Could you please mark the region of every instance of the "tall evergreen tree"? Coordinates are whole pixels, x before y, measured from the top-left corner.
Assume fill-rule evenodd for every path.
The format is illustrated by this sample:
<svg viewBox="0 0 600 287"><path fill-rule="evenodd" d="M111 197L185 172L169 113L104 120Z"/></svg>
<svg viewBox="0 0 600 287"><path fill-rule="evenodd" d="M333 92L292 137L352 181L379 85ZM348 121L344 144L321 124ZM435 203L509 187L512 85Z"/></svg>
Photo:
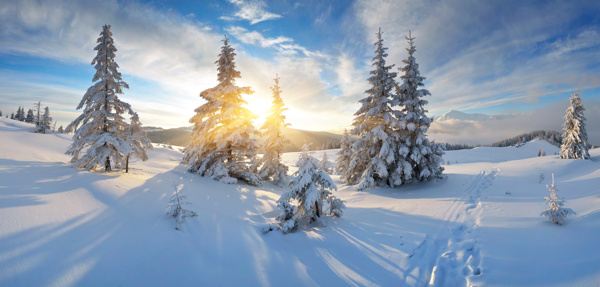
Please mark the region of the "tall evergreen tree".
<svg viewBox="0 0 600 287"><path fill-rule="evenodd" d="M379 184L386 185L393 187L400 185L406 180L405 174L410 175L410 167L404 159L408 150L404 145L404 139L398 129L404 126L403 115L398 111L391 108L399 104L394 91L396 73L390 71L394 65L387 66L385 59L388 55L384 46L381 29L378 29L375 56L372 61L373 69L370 73L371 77L367 78L372 88L365 91L366 97L360 100L361 106L356 113L351 134L360 137L354 144L352 149L354 154L343 177L347 182L354 184L360 179L359 190L369 188Z"/></svg>
<svg viewBox="0 0 600 287"><path fill-rule="evenodd" d="M68 149L66 153L73 156L71 162L76 168L95 169L97 165L103 165L105 171L112 171L112 166L121 167L124 163L124 159L130 148L123 135L127 124L121 115L125 113L134 114L129 104L120 100L117 95L123 94L123 88L128 88L127 84L122 80L118 64L114 61L116 49L113 39L110 25L105 25L97 41L98 45L93 49L98 51L91 64L95 66L96 72L92 81L96 83L89 88L76 109L83 109L83 113L78 117L66 128L67 132L74 132L73 143ZM85 154L79 155L84 150Z"/></svg>
<svg viewBox="0 0 600 287"><path fill-rule="evenodd" d="M13 119L15 119L15 115L14 112L12 112L10 118L11 119L15 120Z"/></svg>
<svg viewBox="0 0 600 287"><path fill-rule="evenodd" d="M0 111L0 117L2 117L2 114L3 116L1 109Z"/></svg>
<svg viewBox="0 0 600 287"><path fill-rule="evenodd" d="M288 169L288 167L282 162L281 155L283 152L284 146L290 142L283 134L283 129L291 124L285 122L286 117L282 114L286 109L280 95L281 91L279 85L279 77L276 76L274 85L271 89L273 93L273 101L267 117L261 128L266 136L265 149L263 157L258 162L257 166L261 167L258 174L261 178L267 180L272 179L276 184L280 185L285 181Z"/></svg>
<svg viewBox="0 0 600 287"><path fill-rule="evenodd" d="M25 121L26 115L23 107L19 106L15 118L20 121Z"/></svg>
<svg viewBox="0 0 600 287"><path fill-rule="evenodd" d="M142 127L138 114L134 112L131 117L131 121L129 126L127 126L125 133L125 141L129 144L130 148L126 156L126 160L125 169L127 174L129 168L129 160L131 156L137 157L143 161L148 160L147 150L152 150L153 148L151 141L147 138L145 130Z"/></svg>
<svg viewBox="0 0 600 287"><path fill-rule="evenodd" d="M347 170L353 155L352 147L353 141L348 132L347 129L344 129L343 137L340 143L340 149L337 154L336 163L336 170L337 174L342 175L346 174L346 170ZM341 176L341 179L344 180L344 176Z"/></svg>
<svg viewBox="0 0 600 287"><path fill-rule="evenodd" d="M234 59L235 55L234 50L229 43L229 39L225 36L219 59L215 62L218 67L218 83L215 87L202 91L199 96L207 102L195 110L196 114L189 120L194 126L189 145L185 147L183 162L189 165L189 171L226 183L236 183L238 178L252 185L261 185L261 179L251 171L251 167L254 162L258 145L256 139L251 137L260 134L251 123L257 116L241 105L248 103L242 98L243 94L252 94L253 92L250 87L239 87L235 85L236 78L241 78L240 72L236 70Z"/></svg>
<svg viewBox="0 0 600 287"><path fill-rule="evenodd" d="M584 115L584 109L578 92L576 93L572 93L569 106L564 117L565 121L563 125L564 132L562 136L562 142L560 154L560 159L590 159L587 143L588 137L585 125L586 119Z"/></svg>
<svg viewBox="0 0 600 287"><path fill-rule="evenodd" d="M34 121L34 117L33 110L31 109L29 109L26 116L25 122L29 123L33 123Z"/></svg>
<svg viewBox="0 0 600 287"><path fill-rule="evenodd" d="M412 168L412 179L420 181L427 180L441 176L444 169L441 165L443 164L443 145L428 141L426 134L431 122L430 118L424 114L428 111L423 107L429 102L422 97L431 95L429 91L421 88L424 84L425 77L420 76L419 67L413 55L416 51L414 43L414 39L409 31L409 36L405 38L409 44L408 53L408 58L402 61L406 65L399 70L403 73L400 77L401 83L398 88L397 92L404 117L405 124L400 127L402 134L408 137L406 140L408 151L406 158L409 162Z"/></svg>

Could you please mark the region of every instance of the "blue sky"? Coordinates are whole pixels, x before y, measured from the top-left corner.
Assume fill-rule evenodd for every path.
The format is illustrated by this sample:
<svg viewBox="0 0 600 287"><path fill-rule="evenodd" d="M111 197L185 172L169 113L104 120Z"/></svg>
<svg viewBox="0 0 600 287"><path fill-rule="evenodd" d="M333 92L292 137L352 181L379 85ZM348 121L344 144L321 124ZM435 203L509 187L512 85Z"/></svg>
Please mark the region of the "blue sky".
<svg viewBox="0 0 600 287"><path fill-rule="evenodd" d="M132 105L145 125L168 127L186 126L196 107L202 104L198 93L216 84L216 61L224 34L228 35L237 53L236 62L243 78L237 84L251 86L256 93L246 97L252 110L263 117L270 104L272 79L279 73L283 99L289 109L288 118L294 128L313 130L339 130L350 125L367 82L377 29L381 27L389 54L388 63L399 65L406 56L404 36L411 30L416 39L416 58L431 94L428 107L430 117L454 109L470 113L511 114L515 122L505 123L501 135L537 129L559 130L571 91L580 90L587 113L590 138L600 143L600 131L592 125L600 112L598 96L600 83L600 1L448 1L420 0L413 1L385 0L329 1L143 1L9 0L3 2L0 14L0 110L5 114L16 110L19 105L31 108L37 100L49 106L59 124L67 124L80 113L74 109L89 86L94 72L90 63L95 55L94 45L103 24L111 24L117 51L116 59L125 80L131 87L120 97ZM448 139L442 135L454 133L451 125L434 126L430 132L440 140ZM462 136L477 142L488 127L483 124Z"/></svg>

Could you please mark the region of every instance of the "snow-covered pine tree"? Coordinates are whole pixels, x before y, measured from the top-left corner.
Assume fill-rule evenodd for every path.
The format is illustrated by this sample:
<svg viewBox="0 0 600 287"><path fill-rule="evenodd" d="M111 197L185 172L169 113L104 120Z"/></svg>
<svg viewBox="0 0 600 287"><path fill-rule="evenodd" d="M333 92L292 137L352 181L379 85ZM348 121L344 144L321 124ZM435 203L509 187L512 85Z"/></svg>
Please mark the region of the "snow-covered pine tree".
<svg viewBox="0 0 600 287"><path fill-rule="evenodd" d="M25 122L29 123L33 123L34 121L34 117L33 110L31 109L29 109L26 116L25 121Z"/></svg>
<svg viewBox="0 0 600 287"><path fill-rule="evenodd" d="M16 116L15 116L17 120L21 121L25 121L26 115L23 107L19 106L17 112Z"/></svg>
<svg viewBox="0 0 600 287"><path fill-rule="evenodd" d="M584 109L578 92L576 93L572 93L569 106L564 117L565 121L563 125L564 132L562 136L562 142L560 154L560 159L590 159L587 143L588 137L585 125L586 118L584 116Z"/></svg>
<svg viewBox="0 0 600 287"><path fill-rule="evenodd" d="M387 48L383 46L382 29L378 29L375 56L372 61L373 69L370 73L371 77L367 78L372 88L365 91L366 97L360 100L361 106L355 114L351 134L359 137L352 146L353 155L345 172L342 176L343 180L353 184L360 180L359 190L369 188L381 184L393 187L400 185L406 180L410 180L411 166L404 160L408 151L404 144L405 140L399 132L399 128L404 127L403 116L399 111L391 109L399 103L392 91L395 86L396 73L390 71L394 65L386 66Z"/></svg>
<svg viewBox="0 0 600 287"><path fill-rule="evenodd" d="M276 218L280 223L282 230L286 233L297 226L297 219L308 219L309 221L318 220L322 214L337 216L341 216L345 207L344 202L332 195L331 191L338 189L328 174L322 169L318 160L309 154L309 144L304 144L302 152L297 163L298 169L293 175L293 179L290 183L291 191L283 194L277 202L283 213ZM296 207L291 204L291 200L295 200L300 204ZM324 207L324 202L329 204Z"/></svg>
<svg viewBox="0 0 600 287"><path fill-rule="evenodd" d="M179 231L179 225L183 223L185 218L188 217L192 218L198 216L196 212L189 210L184 208L183 205L190 205L191 203L187 201L187 196L181 192L183 188L183 184L178 184L180 185L175 185L175 190L174 194L170 198L166 213L174 218L177 224L178 225L174 228Z"/></svg>
<svg viewBox="0 0 600 287"><path fill-rule="evenodd" d="M14 112L12 112L10 118L12 120L16 119L15 118L15 116Z"/></svg>
<svg viewBox="0 0 600 287"><path fill-rule="evenodd" d="M336 165L336 173L340 175L344 175L349 165L353 155L352 148L353 141L348 132L347 129L344 129L343 137L340 143L340 149L337 154ZM341 180L345 180L345 176L341 176Z"/></svg>
<svg viewBox="0 0 600 287"><path fill-rule="evenodd" d="M264 155L258 161L256 165L260 168L257 174L264 180L271 180L278 185L282 185L286 179L288 168L281 160L281 155L283 152L284 146L290 142L283 134L283 129L291 124L285 122L286 117L282 113L288 109L283 106L285 105L280 96L281 91L279 85L279 76L276 75L274 86L270 87L273 93L273 101L267 117L261 128L266 138L264 150Z"/></svg>
<svg viewBox="0 0 600 287"><path fill-rule="evenodd" d="M429 102L422 97L431 95L429 91L421 88L424 84L425 77L420 76L419 66L416 62L414 55L415 51L414 39L409 30L409 36L405 38L409 44L408 53L408 58L402 61L406 65L400 69L402 75L400 76L401 82L398 87L397 92L404 117L405 124L400 127L402 134L408 136L406 142L408 146L408 151L406 158L412 167L412 176L413 180L422 181L440 177L444 169L442 166L444 150L443 144L437 144L428 140L426 133L431 123L431 119L424 114L428 111L423 107Z"/></svg>
<svg viewBox="0 0 600 287"><path fill-rule="evenodd" d="M324 151L322 159L320 163L321 166L324 171L328 174L332 174L334 169L335 169L335 165L331 162L328 159L326 151Z"/></svg>
<svg viewBox="0 0 600 287"><path fill-rule="evenodd" d="M62 124L58 129L58 132L62 134L63 132L64 134L64 129Z"/></svg>
<svg viewBox="0 0 600 287"><path fill-rule="evenodd" d="M71 162L75 168L95 169L98 164L102 165L106 171L111 171L113 165L118 168L124 164L124 159L130 148L124 137L124 132L128 124L121 115L126 112L130 115L134 114L129 104L120 100L117 95L123 93L123 89L129 86L122 79L117 64L114 59L117 50L112 39L111 26L105 25L97 41L98 45L93 49L98 52L91 64L95 66L96 72L92 81L96 83L89 88L76 109L83 109L83 113L67 126L66 132L74 132L73 143L68 149L66 153L73 156ZM79 155L83 150L86 154Z"/></svg>
<svg viewBox="0 0 600 287"><path fill-rule="evenodd" d="M38 125L34 131L34 133L39 133L46 134L52 127L53 118L50 116L50 112L48 107L45 107L44 113L42 115L40 121Z"/></svg>
<svg viewBox="0 0 600 287"><path fill-rule="evenodd" d="M229 39L225 36L219 59L215 62L218 67L218 84L214 87L201 92L199 96L207 102L194 110L196 114L190 120L194 125L189 144L184 150L183 163L190 165L189 171L226 183L234 183L240 179L252 185L261 185L261 179L252 172L251 168L255 158L258 145L257 140L251 137L260 134L251 123L257 116L241 105L248 103L242 98L242 94L252 94L253 92L250 87L239 87L235 85L236 78L241 78L240 72L236 70L234 59L235 53L229 43Z"/></svg>
<svg viewBox="0 0 600 287"><path fill-rule="evenodd" d="M126 154L125 172L128 173L129 167L129 160L131 156L137 157L143 161L148 161L147 150L152 150L153 148L151 141L147 138L145 130L142 127L138 114L134 112L131 118L130 125L127 126L125 133L125 142L129 144L130 150Z"/></svg>
<svg viewBox="0 0 600 287"><path fill-rule="evenodd" d="M0 112L0 117L4 116L3 115L1 109Z"/></svg>
<svg viewBox="0 0 600 287"><path fill-rule="evenodd" d="M556 224L561 225L565 222L567 216L576 214L572 209L563 207L565 202L562 198L558 197L556 193L557 192L554 181L554 174L552 174L552 184L547 186L549 189L550 197L544 197L544 198L549 206L549 208L543 211L539 216L546 216L551 221Z"/></svg>

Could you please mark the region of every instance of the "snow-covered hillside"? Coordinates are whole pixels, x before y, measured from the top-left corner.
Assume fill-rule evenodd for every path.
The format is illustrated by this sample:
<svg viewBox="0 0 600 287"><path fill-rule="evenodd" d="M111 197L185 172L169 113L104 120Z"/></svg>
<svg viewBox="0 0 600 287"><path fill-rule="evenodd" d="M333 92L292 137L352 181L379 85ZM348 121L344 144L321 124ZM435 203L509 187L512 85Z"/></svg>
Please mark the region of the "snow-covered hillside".
<svg viewBox="0 0 600 287"><path fill-rule="evenodd" d="M70 135L33 134L31 125L2 118L0 126L0 286L304 286L308 285L437 286L600 286L600 250L597 246L600 226L600 149L591 150L592 161L562 160L554 155L556 148L543 141L533 141L520 148L485 148L447 152L446 179L422 184L413 184L394 189L374 189L358 192L355 187L342 184L337 176L332 176L338 186L337 196L347 201L344 217L324 220L324 226L314 226L286 234L276 231L263 235L260 229L279 214L275 202L285 190L269 184L258 188L243 185L225 185L189 173L180 165L181 153L159 147L149 153L149 162L132 162L130 174L93 172L71 169L66 163L70 158L63 154L70 142ZM564 226L552 224L538 214L545 208L544 197L554 172L558 193L577 214L568 218ZM186 206L200 215L187 220L179 231L175 230L175 221L164 214L174 184L183 184L192 205ZM293 172L298 153L288 153L283 156ZM549 156L536 157L539 149L544 149ZM329 160L335 160L335 150L328 150ZM322 151L314 154L320 160Z"/></svg>

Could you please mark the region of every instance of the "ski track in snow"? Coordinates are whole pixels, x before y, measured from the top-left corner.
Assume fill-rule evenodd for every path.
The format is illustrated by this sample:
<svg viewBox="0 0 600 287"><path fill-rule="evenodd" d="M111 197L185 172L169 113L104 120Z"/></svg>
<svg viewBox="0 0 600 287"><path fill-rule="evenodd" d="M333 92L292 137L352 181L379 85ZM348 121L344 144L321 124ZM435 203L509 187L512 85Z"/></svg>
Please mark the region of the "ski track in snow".
<svg viewBox="0 0 600 287"><path fill-rule="evenodd" d="M447 212L446 219L447 223L438 235L433 236L428 234L425 238L408 257L411 262L412 269L419 269L417 286L470 286L468 277L481 275L483 270L479 267L481 258L477 237L473 234L474 229L478 227L482 211L481 199L483 192L489 188L494 182L496 177L500 173L500 168L489 168L481 171L462 193L462 197L456 199Z"/></svg>

